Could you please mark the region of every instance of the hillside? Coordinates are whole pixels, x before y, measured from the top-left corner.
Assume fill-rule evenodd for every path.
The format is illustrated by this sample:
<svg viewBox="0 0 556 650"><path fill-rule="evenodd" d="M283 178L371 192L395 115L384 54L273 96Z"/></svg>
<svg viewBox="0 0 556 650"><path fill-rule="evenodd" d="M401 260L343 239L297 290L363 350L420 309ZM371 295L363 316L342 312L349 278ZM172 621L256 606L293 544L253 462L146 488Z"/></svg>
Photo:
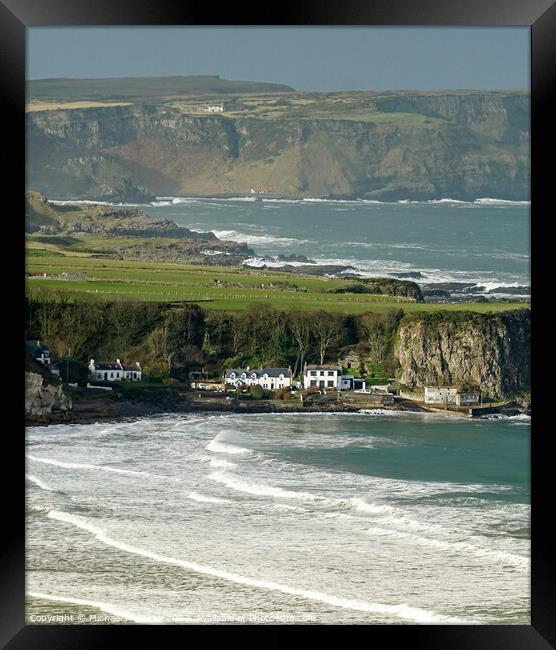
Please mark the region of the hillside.
<svg viewBox="0 0 556 650"><path fill-rule="evenodd" d="M29 186L57 198L85 198L115 201L150 201L157 195L237 196L255 193L283 197L358 197L384 200L450 198L469 200L484 197L524 200L529 199L529 96L522 91L492 92L467 91L438 93L295 93L284 90L281 94L213 94L192 97L180 96L178 84L171 96L150 96L147 88L136 101L132 93L108 94L108 90L87 90L72 81L67 91L61 86L50 94L48 106L30 106L27 116ZM107 100L128 99L130 103L77 107L63 102L88 99ZM207 112L215 104L223 106L220 113ZM46 97L35 88L31 98Z"/></svg>
<svg viewBox="0 0 556 650"><path fill-rule="evenodd" d="M171 96L231 93L256 93L293 92L292 88L286 85L263 82L225 80L216 75L193 76L141 77L88 79L54 78L48 79L32 80L27 83L29 100L48 100L117 99L121 100L154 98Z"/></svg>

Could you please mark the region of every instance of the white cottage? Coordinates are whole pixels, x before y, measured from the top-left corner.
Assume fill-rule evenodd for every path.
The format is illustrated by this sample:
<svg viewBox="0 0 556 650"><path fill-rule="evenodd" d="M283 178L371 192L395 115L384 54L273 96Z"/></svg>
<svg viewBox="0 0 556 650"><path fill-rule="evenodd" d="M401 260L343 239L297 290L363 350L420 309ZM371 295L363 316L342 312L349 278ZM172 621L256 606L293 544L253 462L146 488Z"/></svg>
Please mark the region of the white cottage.
<svg viewBox="0 0 556 650"><path fill-rule="evenodd" d="M424 390L424 399L425 403L432 404L454 405L461 406L475 404L479 403L480 399L480 391L471 391L461 392L458 388L453 387L426 386Z"/></svg>
<svg viewBox="0 0 556 650"><path fill-rule="evenodd" d="M119 381L123 380L136 381L142 381L142 370L140 365L137 361L135 364L124 364L118 359L114 362L97 362L92 358L88 366L89 370L90 379L94 381Z"/></svg>
<svg viewBox="0 0 556 650"><path fill-rule="evenodd" d="M312 387L323 388L335 388L337 389L342 377L342 369L340 366L326 365L305 365L303 376L304 380L303 384L305 389ZM340 384L340 390L342 387Z"/></svg>
<svg viewBox="0 0 556 650"><path fill-rule="evenodd" d="M272 390L289 387L292 385L292 373L290 368L266 368L252 369L248 367L244 369L227 369L225 376L225 383L236 387L253 386L260 386L265 389Z"/></svg>

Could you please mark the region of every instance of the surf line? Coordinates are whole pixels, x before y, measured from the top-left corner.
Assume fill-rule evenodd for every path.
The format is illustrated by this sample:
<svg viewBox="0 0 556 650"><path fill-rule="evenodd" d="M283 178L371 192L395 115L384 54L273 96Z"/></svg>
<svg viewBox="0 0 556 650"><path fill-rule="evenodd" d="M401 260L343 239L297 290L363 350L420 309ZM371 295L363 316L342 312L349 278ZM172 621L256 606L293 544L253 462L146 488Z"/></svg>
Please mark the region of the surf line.
<svg viewBox="0 0 556 650"><path fill-rule="evenodd" d="M139 623L149 623L153 622L152 618L142 617L122 610L110 604L83 599L57 596L40 592L29 591L27 595L38 599L87 606L103 611L115 617Z"/></svg>
<svg viewBox="0 0 556 650"><path fill-rule="evenodd" d="M279 592L321 602L341 608L370 613L390 614L402 619L422 623L476 624L476 621L469 621L432 613L420 608L412 607L406 604L390 605L375 603L335 596L321 592L293 587L276 582L246 577L213 567L152 552L114 539L108 536L104 530L80 517L62 511L50 510L46 517L70 524L87 531L94 535L96 539L108 545L128 553L139 555L158 562L176 566L198 573L208 575L238 584Z"/></svg>
<svg viewBox="0 0 556 650"><path fill-rule="evenodd" d="M150 473L141 471L129 470L106 466L71 462L63 461L59 461L47 458L42 458L36 457L30 454L26 454L28 458L34 461L54 466L70 469L100 470L108 472L121 474L141 476L147 476L167 479L170 477L159 477Z"/></svg>

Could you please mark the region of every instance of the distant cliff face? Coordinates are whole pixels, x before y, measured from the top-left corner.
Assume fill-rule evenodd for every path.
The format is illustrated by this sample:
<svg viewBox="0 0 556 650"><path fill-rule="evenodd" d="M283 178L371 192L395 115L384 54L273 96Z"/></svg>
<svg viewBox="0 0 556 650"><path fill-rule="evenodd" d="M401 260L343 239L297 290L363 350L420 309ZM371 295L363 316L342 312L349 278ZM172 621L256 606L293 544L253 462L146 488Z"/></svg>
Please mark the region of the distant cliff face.
<svg viewBox="0 0 556 650"><path fill-rule="evenodd" d="M270 195L289 197L363 197L381 199L424 199L448 197L467 200L481 197L529 199L529 98L523 93L495 93L404 95L368 99L363 114L347 116L312 116L310 111L282 113L277 117L260 118L251 113L226 115L194 115L168 105L149 106L139 105L29 112L27 118L29 186L56 198L73 197L134 201L150 199L154 194L228 195L249 194L252 188Z"/></svg>
<svg viewBox="0 0 556 650"><path fill-rule="evenodd" d="M400 324L396 353L400 366L400 381L412 387L430 385L470 384L479 385L486 396L497 399L506 397L515 392L528 389L530 385L530 310L518 310L494 314L478 314L467 312L439 312L432 314L413 314L405 317Z"/></svg>

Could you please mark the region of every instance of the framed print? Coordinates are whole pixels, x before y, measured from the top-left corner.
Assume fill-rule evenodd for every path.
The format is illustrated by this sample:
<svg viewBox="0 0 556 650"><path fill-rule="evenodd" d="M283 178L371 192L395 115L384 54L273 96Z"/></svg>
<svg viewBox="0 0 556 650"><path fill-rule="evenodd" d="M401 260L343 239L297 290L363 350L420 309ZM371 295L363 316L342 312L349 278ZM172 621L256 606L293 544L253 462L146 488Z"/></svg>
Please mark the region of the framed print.
<svg viewBox="0 0 556 650"><path fill-rule="evenodd" d="M195 626L212 633L254 634L355 626L386 642L393 638L430 648L549 648L554 643L553 564L547 527L549 482L546 424L549 378L539 381L547 356L549 327L545 226L549 165L539 161L552 133L555 8L548 2L500 7L495 3L437 3L285 7L283 13L225 11L219 24L199 7L143 2L113 6L1 1L4 90L9 135L5 225L19 234L22 185L25 193L24 287L8 281L25 313L25 418L21 437L4 436L14 475L5 489L13 512L3 560L3 640L7 648L97 647L137 633L149 638ZM531 310L532 277L540 299ZM535 425L530 401L535 384Z"/></svg>

